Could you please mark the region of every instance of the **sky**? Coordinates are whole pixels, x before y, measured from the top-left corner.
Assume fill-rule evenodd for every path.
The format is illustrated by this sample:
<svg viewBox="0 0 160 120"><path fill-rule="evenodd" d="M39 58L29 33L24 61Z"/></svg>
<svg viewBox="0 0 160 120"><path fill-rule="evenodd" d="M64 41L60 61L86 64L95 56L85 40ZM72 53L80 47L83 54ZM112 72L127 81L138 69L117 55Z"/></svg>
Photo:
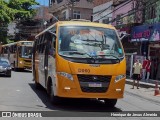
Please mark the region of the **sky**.
<svg viewBox="0 0 160 120"><path fill-rule="evenodd" d="M49 2L49 0L35 0L39 3L41 4L39 5L43 5L48 6Z"/></svg>

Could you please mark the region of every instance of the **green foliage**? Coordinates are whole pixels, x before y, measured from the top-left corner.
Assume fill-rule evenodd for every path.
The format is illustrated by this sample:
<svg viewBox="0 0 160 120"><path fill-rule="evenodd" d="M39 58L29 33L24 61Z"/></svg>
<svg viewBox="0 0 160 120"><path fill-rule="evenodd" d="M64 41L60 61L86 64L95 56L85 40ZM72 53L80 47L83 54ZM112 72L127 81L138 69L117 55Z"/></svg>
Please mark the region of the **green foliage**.
<svg viewBox="0 0 160 120"><path fill-rule="evenodd" d="M0 24L1 22L0 26L4 26L2 25L10 22L10 21L14 19L15 10L9 7L8 6L8 2L7 4L4 0L0 0Z"/></svg>
<svg viewBox="0 0 160 120"><path fill-rule="evenodd" d="M15 17L14 15L15 19L22 19L20 20L31 18L35 13L35 11L32 6L37 5L39 4L34 0L9 0L8 6L11 8L15 9L16 10Z"/></svg>
<svg viewBox="0 0 160 120"><path fill-rule="evenodd" d="M0 0L0 41L4 42L2 43L7 43L8 39L7 41L7 30L3 30L4 26L7 27L9 22L16 20L22 20L32 18L32 17L36 12L33 8L34 5L38 5L38 3L34 0Z"/></svg>
<svg viewBox="0 0 160 120"><path fill-rule="evenodd" d="M6 44L7 42L7 31L2 31L0 28L0 42L3 42L1 43Z"/></svg>
<svg viewBox="0 0 160 120"><path fill-rule="evenodd" d="M27 19L32 17L35 13L35 11L32 6L37 5L38 5L37 1L36 3L35 0L8 0L8 2L4 2L7 0L0 0L0 25L1 27L3 23L4 24L8 23L13 20L18 19L22 20L23 19Z"/></svg>

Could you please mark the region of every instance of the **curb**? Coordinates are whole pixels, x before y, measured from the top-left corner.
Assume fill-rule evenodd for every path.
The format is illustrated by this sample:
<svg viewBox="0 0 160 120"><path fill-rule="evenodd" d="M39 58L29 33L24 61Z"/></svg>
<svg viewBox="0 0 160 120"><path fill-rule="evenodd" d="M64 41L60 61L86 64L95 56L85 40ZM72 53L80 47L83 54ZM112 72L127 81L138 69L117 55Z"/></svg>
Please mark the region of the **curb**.
<svg viewBox="0 0 160 120"><path fill-rule="evenodd" d="M143 82L140 81L140 83L139 81L140 87L147 88L155 88L155 84ZM133 84L133 80L129 79L126 79L126 84L132 85ZM157 86L160 87L160 85ZM136 82L135 83L136 85Z"/></svg>

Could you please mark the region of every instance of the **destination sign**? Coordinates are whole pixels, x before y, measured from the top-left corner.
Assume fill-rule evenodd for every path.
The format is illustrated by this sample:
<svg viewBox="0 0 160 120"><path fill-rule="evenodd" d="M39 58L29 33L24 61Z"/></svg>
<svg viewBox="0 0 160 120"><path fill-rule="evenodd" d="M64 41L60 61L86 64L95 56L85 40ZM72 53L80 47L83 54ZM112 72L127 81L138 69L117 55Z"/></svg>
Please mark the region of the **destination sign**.
<svg viewBox="0 0 160 120"><path fill-rule="evenodd" d="M22 42L22 45L33 45L33 42Z"/></svg>

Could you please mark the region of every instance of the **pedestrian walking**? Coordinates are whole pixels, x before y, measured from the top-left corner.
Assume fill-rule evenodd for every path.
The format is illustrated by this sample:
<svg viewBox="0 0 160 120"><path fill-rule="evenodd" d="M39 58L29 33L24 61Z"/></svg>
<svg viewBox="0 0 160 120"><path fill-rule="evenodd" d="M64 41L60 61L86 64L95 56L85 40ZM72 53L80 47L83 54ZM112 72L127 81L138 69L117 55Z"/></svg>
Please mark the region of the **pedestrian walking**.
<svg viewBox="0 0 160 120"><path fill-rule="evenodd" d="M139 82L141 78L142 70L142 65L139 61L138 59L137 59L133 66L133 70L134 68L133 73L133 77L132 75L133 81L133 85L132 89L134 89L135 81L137 81L137 89L139 89Z"/></svg>

